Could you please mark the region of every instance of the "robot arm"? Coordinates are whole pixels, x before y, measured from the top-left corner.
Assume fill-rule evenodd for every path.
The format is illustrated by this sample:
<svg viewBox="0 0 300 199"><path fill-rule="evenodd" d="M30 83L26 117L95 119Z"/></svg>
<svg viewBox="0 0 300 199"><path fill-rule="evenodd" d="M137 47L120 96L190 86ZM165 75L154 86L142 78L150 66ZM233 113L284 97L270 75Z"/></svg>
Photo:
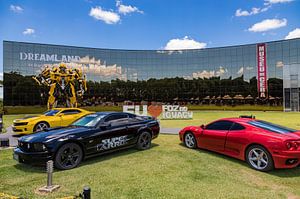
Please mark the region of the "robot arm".
<svg viewBox="0 0 300 199"><path fill-rule="evenodd" d="M80 87L83 95L87 90L87 86L86 75L82 76L84 77L79 81L80 83Z"/></svg>
<svg viewBox="0 0 300 199"><path fill-rule="evenodd" d="M86 76L84 75L82 75L82 73L80 69L74 69L75 77L76 81L77 80L79 84L79 91L76 93L80 96L82 96L87 90L87 85Z"/></svg>
<svg viewBox="0 0 300 199"><path fill-rule="evenodd" d="M31 78L37 82L39 86L46 85L46 86L50 86L51 82L50 77L50 69L47 67L41 72L42 73L36 76L34 76Z"/></svg>

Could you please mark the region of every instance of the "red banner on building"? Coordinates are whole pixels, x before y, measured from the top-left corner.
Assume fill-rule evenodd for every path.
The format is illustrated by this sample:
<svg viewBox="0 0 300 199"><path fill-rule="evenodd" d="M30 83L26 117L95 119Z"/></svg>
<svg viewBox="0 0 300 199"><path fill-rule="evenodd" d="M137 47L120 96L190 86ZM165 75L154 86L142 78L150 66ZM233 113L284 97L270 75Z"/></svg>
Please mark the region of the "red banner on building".
<svg viewBox="0 0 300 199"><path fill-rule="evenodd" d="M266 98L267 96L267 74L266 55L266 44L262 43L264 44L257 44L257 62L258 74L257 78L258 92L260 98Z"/></svg>

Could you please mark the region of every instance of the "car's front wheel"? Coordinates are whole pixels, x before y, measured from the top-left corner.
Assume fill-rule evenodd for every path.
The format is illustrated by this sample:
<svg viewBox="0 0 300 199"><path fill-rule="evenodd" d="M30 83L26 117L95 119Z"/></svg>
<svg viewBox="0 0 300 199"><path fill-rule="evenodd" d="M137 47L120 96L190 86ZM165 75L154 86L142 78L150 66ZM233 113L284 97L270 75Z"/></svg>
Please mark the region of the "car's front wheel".
<svg viewBox="0 0 300 199"><path fill-rule="evenodd" d="M143 132L139 135L137 143L137 149L141 150L145 150L150 148L151 146L152 137L150 133L145 131L146 132Z"/></svg>
<svg viewBox="0 0 300 199"><path fill-rule="evenodd" d="M261 171L269 171L274 169L274 165L272 157L268 150L263 147L259 145L253 145L248 148L246 152L246 160L249 165L254 169Z"/></svg>
<svg viewBox="0 0 300 199"><path fill-rule="evenodd" d="M196 140L194 134L190 132L189 132L185 134L184 139L185 146L192 149L196 148L197 146Z"/></svg>
<svg viewBox="0 0 300 199"><path fill-rule="evenodd" d="M81 148L78 144L72 143L69 143L65 144L61 147L60 148L56 154L55 159L55 164L56 168L65 170L67 169L71 169L77 167L80 163L83 157L83 153Z"/></svg>
<svg viewBox="0 0 300 199"><path fill-rule="evenodd" d="M48 123L44 122L41 122L37 123L34 127L33 132L37 132L42 131L45 129L50 127Z"/></svg>

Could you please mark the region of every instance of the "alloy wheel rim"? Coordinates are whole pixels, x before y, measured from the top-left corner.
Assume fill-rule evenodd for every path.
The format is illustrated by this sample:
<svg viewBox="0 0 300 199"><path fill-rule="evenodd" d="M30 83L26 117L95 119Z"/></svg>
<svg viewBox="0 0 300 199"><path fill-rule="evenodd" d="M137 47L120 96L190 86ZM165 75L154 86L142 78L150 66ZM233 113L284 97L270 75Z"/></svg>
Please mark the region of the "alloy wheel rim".
<svg viewBox="0 0 300 199"><path fill-rule="evenodd" d="M75 165L76 165L79 160L79 156L80 156L79 150L74 147L70 147L66 148L63 152L60 157L60 163L63 167L68 168L66 167L71 167Z"/></svg>
<svg viewBox="0 0 300 199"><path fill-rule="evenodd" d="M259 170L265 169L268 165L268 157L266 153L266 152L259 148L253 148L253 149L249 151L248 158L251 165L255 168Z"/></svg>
<svg viewBox="0 0 300 199"><path fill-rule="evenodd" d="M41 131L48 127L45 123L41 123L37 125L36 131Z"/></svg>
<svg viewBox="0 0 300 199"><path fill-rule="evenodd" d="M143 133L140 139L140 143L143 148L147 148L148 147L150 143L150 139L151 139L149 134L147 133L144 134Z"/></svg>
<svg viewBox="0 0 300 199"><path fill-rule="evenodd" d="M190 148L194 147L195 143L194 136L193 135L189 133L189 135L188 133L185 137L185 141L186 145Z"/></svg>

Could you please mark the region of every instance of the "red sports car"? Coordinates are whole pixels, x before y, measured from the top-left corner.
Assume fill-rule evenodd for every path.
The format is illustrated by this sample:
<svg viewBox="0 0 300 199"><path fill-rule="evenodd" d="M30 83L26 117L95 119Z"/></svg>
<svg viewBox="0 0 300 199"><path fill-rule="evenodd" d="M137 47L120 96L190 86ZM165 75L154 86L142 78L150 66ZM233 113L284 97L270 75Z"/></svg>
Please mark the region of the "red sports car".
<svg viewBox="0 0 300 199"><path fill-rule="evenodd" d="M269 171L275 168L293 168L300 165L300 131L295 130L253 118L254 117L246 117L221 119L213 122L207 125L185 127L179 133L180 140L189 148L199 148L206 149L220 153L246 161L253 168L260 171Z"/></svg>

